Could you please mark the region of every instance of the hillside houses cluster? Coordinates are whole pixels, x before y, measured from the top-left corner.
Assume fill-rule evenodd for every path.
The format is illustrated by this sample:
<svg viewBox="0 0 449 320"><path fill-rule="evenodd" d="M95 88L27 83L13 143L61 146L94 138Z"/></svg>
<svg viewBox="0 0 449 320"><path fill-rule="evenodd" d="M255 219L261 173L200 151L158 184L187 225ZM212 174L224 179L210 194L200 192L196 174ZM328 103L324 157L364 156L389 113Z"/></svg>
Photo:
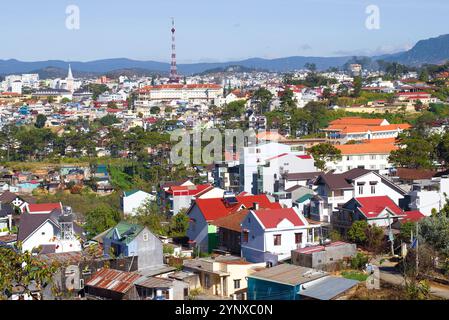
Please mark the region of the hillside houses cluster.
<svg viewBox="0 0 449 320"><path fill-rule="evenodd" d="M0 241L2 245L22 244L21 250L32 252L46 261L69 260L78 277L73 298L116 300L185 300L199 292L207 298L246 300L284 299L289 300L326 300L337 299L357 286L359 282L330 274L328 270L338 262L345 263L358 253L354 243L330 240L330 233L336 231L344 237L354 222L363 221L382 228L386 237L396 237L403 223L420 221L445 204L449 188L449 175L444 172L395 168L388 163L388 154L397 147L394 140L406 127L393 127L384 119L345 118L333 121L325 131L334 134L355 127L362 136L350 144L335 144L342 152L342 159L328 165L329 169L324 172L318 169L304 141L275 139L244 147L229 154L226 161L199 168L205 181L196 184L191 178L178 181L161 181L157 192L149 193L138 189L122 192L120 203L124 216L135 216L142 205L153 201L170 216L185 214L189 220L185 239L172 239L152 233L147 227L124 221L89 240L75 212L61 203L38 204L25 192L4 190L0 197ZM96 179L98 193L108 193L109 174L106 166L98 165L88 173ZM58 171L61 183L71 179L83 179L81 171L64 168ZM86 263L85 256L92 245L99 252ZM62 283L68 274L62 269L55 277ZM376 136L372 132L385 132L387 136ZM328 136L330 142L337 138ZM14 239L14 227L18 233Z"/></svg>

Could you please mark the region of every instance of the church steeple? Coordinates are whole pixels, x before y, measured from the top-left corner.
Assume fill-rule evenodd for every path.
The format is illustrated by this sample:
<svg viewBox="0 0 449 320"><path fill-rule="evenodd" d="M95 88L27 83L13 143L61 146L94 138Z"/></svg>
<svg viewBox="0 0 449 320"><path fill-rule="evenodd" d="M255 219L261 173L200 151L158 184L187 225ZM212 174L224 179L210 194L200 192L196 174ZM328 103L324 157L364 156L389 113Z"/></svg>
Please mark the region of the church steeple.
<svg viewBox="0 0 449 320"><path fill-rule="evenodd" d="M68 73L65 83L66 81L66 89L72 93L74 92L74 79L70 63L69 65Z"/></svg>
<svg viewBox="0 0 449 320"><path fill-rule="evenodd" d="M72 72L71 65L69 64L68 74L67 79L73 80L74 78Z"/></svg>

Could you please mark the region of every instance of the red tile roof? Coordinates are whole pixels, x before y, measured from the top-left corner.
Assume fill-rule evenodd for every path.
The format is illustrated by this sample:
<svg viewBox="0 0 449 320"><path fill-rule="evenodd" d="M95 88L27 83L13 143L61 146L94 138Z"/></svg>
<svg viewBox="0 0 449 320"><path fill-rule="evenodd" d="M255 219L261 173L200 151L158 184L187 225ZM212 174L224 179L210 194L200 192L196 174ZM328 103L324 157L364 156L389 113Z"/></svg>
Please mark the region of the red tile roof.
<svg viewBox="0 0 449 320"><path fill-rule="evenodd" d="M220 218L224 217L232 213L239 211L242 206L246 208L253 208L254 203L258 203L260 208L271 209L280 209L281 205L278 203L272 203L266 195L251 195L247 196L237 196L236 198L238 202L236 205L226 206L222 198L202 199L196 199L195 203L199 207L204 217L208 221L213 221Z"/></svg>
<svg viewBox="0 0 449 320"><path fill-rule="evenodd" d="M415 222L419 221L424 218L425 218L425 215L421 213L422 212L415 210L417 211L411 211L405 212L406 216L407 217L404 217L402 221L405 222Z"/></svg>
<svg viewBox="0 0 449 320"><path fill-rule="evenodd" d="M396 205L388 196L374 196L376 197L371 197L355 198L355 200L362 206L358 209L368 218L376 218L387 208L396 215L404 215L403 210Z"/></svg>
<svg viewBox="0 0 449 320"><path fill-rule="evenodd" d="M256 211L254 213L262 223L265 228L268 229L276 228L279 224L281 222L286 219L292 223L295 227L305 226L305 223L301 220L299 216L294 209L264 209Z"/></svg>
<svg viewBox="0 0 449 320"><path fill-rule="evenodd" d="M28 208L28 212L31 213L49 213L54 210L57 209L61 209L61 203L48 203L44 204L29 204Z"/></svg>
<svg viewBox="0 0 449 320"><path fill-rule="evenodd" d="M203 184L205 185L184 186L171 186L167 192L167 193L172 194L174 195L172 196L195 196L199 194L201 194L205 191L209 189L213 189L212 185L210 184Z"/></svg>

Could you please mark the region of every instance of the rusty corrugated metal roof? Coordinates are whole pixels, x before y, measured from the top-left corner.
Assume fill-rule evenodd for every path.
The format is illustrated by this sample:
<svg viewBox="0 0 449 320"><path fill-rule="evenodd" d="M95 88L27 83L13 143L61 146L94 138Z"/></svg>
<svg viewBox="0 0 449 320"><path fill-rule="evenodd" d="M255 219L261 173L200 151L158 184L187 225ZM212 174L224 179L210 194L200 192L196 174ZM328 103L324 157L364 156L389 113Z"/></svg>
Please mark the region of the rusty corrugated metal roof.
<svg viewBox="0 0 449 320"><path fill-rule="evenodd" d="M103 268L94 274L93 276L85 286L89 286L104 289L111 291L122 293L126 293L133 285L135 281L141 277L139 274L132 272L127 272L110 269L105 269Z"/></svg>

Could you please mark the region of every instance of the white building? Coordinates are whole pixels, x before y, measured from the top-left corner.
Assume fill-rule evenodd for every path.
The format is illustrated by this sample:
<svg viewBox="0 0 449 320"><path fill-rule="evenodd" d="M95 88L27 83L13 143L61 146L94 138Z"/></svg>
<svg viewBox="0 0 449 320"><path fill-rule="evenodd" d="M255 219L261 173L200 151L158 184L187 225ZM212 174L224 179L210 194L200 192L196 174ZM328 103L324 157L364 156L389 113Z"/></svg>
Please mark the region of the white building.
<svg viewBox="0 0 449 320"><path fill-rule="evenodd" d="M261 144L254 146L245 147L239 150L240 168L240 191L243 191L254 194L258 192L257 177L260 165L265 165L267 159L284 154L293 153L297 153L297 155L304 155L303 149L299 146L292 146L275 142L269 142L267 143Z"/></svg>
<svg viewBox="0 0 449 320"><path fill-rule="evenodd" d="M40 79L39 78L39 74L22 74L22 80L23 86L33 88L38 88Z"/></svg>
<svg viewBox="0 0 449 320"><path fill-rule="evenodd" d="M45 204L41 205L28 205L32 209L28 212L21 215L18 235L18 239L22 244L22 252L32 252L39 249L39 253L55 253L76 252L82 250L80 239L79 237L82 236L82 229L74 223L70 208L58 208L52 204ZM51 208L52 210L48 213Z"/></svg>
<svg viewBox="0 0 449 320"><path fill-rule="evenodd" d="M314 164L315 162L312 156L301 153L284 153L266 160L259 166L257 184L258 182L258 193L262 193L273 194L280 191L280 182L283 175L291 173L299 173L316 172L317 170Z"/></svg>
<svg viewBox="0 0 449 320"><path fill-rule="evenodd" d="M10 92L19 94L23 94L22 93L23 84L22 81L18 80L16 81L15 81L11 84L11 88Z"/></svg>
<svg viewBox="0 0 449 320"><path fill-rule="evenodd" d="M443 176L443 177L430 180L417 181L412 187L412 189L409 194L411 202L409 206L411 210L417 210L424 214L424 215L429 216L432 214L432 210L440 211L446 204L447 200L445 199L449 198L449 176Z"/></svg>
<svg viewBox="0 0 449 320"><path fill-rule="evenodd" d="M137 210L141 207L146 204L147 201L155 201L156 197L146 192L139 190L132 190L134 191L124 192L121 198L121 209L125 215L135 215Z"/></svg>
<svg viewBox="0 0 449 320"><path fill-rule="evenodd" d="M358 197L388 196L397 204L399 204L399 200L404 198L406 192L389 180L373 171L357 168L340 174L324 174L318 177L317 181L315 182L317 195L311 200L310 209L311 218L317 221L330 222L332 214L336 211L338 206L346 203L353 198Z"/></svg>
<svg viewBox="0 0 449 320"><path fill-rule="evenodd" d="M139 90L137 99L135 105L137 109L146 109L151 108L154 104L151 102L160 102L183 101L195 103L205 102L208 103L212 103L221 96L223 96L223 90L222 86L214 84L165 84L167 85L148 86Z"/></svg>
<svg viewBox="0 0 449 320"><path fill-rule="evenodd" d="M241 241L242 257L251 262L266 262L274 265L278 262L290 258L292 250L318 244L321 224L310 224L306 218L295 208L286 209L251 210L242 222L242 236Z"/></svg>
<svg viewBox="0 0 449 320"><path fill-rule="evenodd" d="M332 170L336 173L341 173L356 168L362 168L370 170L377 170L381 174L387 174L392 167L392 165L388 160L391 152L399 148L392 143L384 143L367 143L344 145L336 145L335 147L341 151L342 158L337 161L330 161L326 163L326 170Z"/></svg>

